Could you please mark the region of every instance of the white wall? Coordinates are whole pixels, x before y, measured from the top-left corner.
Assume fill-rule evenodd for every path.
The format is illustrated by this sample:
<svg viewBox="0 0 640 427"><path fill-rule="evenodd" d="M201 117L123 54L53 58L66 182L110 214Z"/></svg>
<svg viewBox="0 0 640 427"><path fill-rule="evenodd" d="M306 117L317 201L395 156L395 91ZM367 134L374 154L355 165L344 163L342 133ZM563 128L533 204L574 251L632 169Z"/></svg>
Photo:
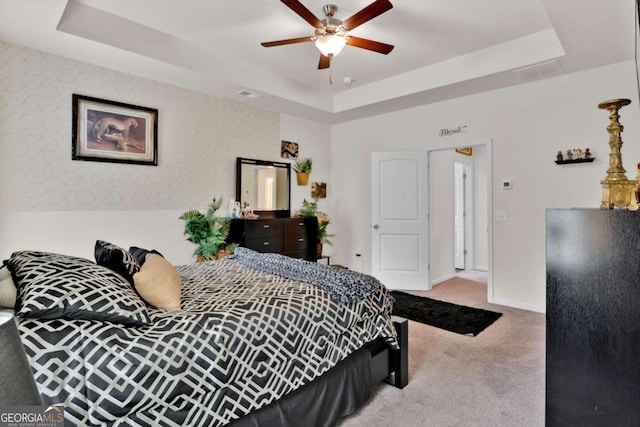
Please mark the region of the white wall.
<svg viewBox="0 0 640 427"><path fill-rule="evenodd" d="M191 263L194 246L185 240L180 214L189 209L205 209L213 197L223 196L225 203L235 196L235 160L237 156L280 161L280 141L285 138L299 142L302 155L314 157L313 180L327 180L330 164L328 127L287 117L285 131L281 131L280 117L277 113L139 77L13 45L0 41L0 259L7 258L13 251L22 249L45 250L92 258L95 239L101 238L125 247L132 245L156 248L175 264ZM158 148L158 167L71 160L71 110L73 93L159 109ZM307 194L295 188L292 203L298 206Z"/></svg>
<svg viewBox="0 0 640 427"><path fill-rule="evenodd" d="M436 284L453 277L455 271L454 262L455 243L454 238L454 213L455 209L454 196L455 181L454 176L454 164L455 150L436 150L429 153L429 201L430 223L429 231L430 243L430 278L431 284Z"/></svg>
<svg viewBox="0 0 640 427"><path fill-rule="evenodd" d="M489 263L488 216L488 174L487 145L480 145L473 147L473 187L472 191L473 195L473 218L474 222L473 249L473 268L479 270L487 271Z"/></svg>
<svg viewBox="0 0 640 427"><path fill-rule="evenodd" d="M443 145L462 146L471 141L493 139L493 210L507 210L508 222L494 223L493 293L490 297L494 302L543 311L545 304L545 209L557 207L598 207L601 194L600 180L605 177L608 164L608 113L597 108L599 101L621 97L631 98L634 103L620 111L624 130L623 158L630 178L635 177L635 164L640 161L639 114L634 64L629 62L346 123L331 127L304 119L278 114L146 79L0 42L0 62L3 66L0 93L0 259L19 249L43 249L91 257L95 238L110 240L117 244L155 247L176 264L190 262L193 246L184 240L179 213L192 208L204 209L213 196L234 197L235 156L279 160L281 138L300 143L300 155L315 159L311 181L327 182L328 198L320 201L320 208L330 214L334 245L324 250L332 255L332 263L341 263L366 272L370 271L370 155L372 151L424 149ZM159 167L71 161L71 93L77 93L159 108ZM557 150L589 147L597 159L589 164L558 166L553 163ZM310 199L310 187L292 185L292 210L300 206L303 198ZM440 129L467 125L467 132L440 138ZM513 180L513 190L500 190L502 179Z"/></svg>
<svg viewBox="0 0 640 427"><path fill-rule="evenodd" d="M310 157L313 163L308 185L304 186L297 185L295 175L292 170L291 198L292 212L300 208L304 199L311 201L311 182L325 182L327 186L327 198L318 200L318 209L328 214L331 222L328 228L328 233L333 233L336 220L332 203L335 186L331 179L330 171L332 166L330 136L330 126L289 115L282 114L280 119L282 139L299 144L299 158ZM329 255L333 254L333 247L325 245L323 253Z"/></svg>
<svg viewBox="0 0 640 427"><path fill-rule="evenodd" d="M638 95L633 61L546 80L423 106L334 126L332 130L332 180L334 188L334 202L341 221L335 224L336 238L336 262L355 262L354 253L363 253L364 271L370 271L370 152L424 149L443 145L460 146L470 141L493 139L493 210L506 210L508 222L493 222L493 294L489 297L493 302L541 311L545 308L545 210L549 208L572 207L599 207L601 192L600 180L605 177L608 166L608 113L597 108L597 104L608 99L623 97L633 99L633 104L621 110L621 122L625 125L623 155L629 178L636 178L635 166L640 160ZM597 159L592 163L559 166L554 163L556 151L588 147ZM467 132L445 137L438 136L440 129L467 125ZM501 190L500 185L505 178L513 181L513 190Z"/></svg>

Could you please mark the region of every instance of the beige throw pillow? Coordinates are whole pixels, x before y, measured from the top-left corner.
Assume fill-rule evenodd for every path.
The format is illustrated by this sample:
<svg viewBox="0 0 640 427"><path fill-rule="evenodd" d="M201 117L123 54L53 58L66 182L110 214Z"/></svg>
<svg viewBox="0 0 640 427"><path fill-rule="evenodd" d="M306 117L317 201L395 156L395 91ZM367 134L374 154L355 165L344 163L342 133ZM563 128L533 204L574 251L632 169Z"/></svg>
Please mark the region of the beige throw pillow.
<svg viewBox="0 0 640 427"><path fill-rule="evenodd" d="M16 300L16 296L17 290L12 279L11 274L7 268L2 268L0 271L0 307L10 308L14 308Z"/></svg>
<svg viewBox="0 0 640 427"><path fill-rule="evenodd" d="M170 310L181 310L181 280L175 268L163 257L157 254L152 253L148 253L142 266L139 271L133 275L134 284L136 289L142 298L148 303L158 308Z"/></svg>

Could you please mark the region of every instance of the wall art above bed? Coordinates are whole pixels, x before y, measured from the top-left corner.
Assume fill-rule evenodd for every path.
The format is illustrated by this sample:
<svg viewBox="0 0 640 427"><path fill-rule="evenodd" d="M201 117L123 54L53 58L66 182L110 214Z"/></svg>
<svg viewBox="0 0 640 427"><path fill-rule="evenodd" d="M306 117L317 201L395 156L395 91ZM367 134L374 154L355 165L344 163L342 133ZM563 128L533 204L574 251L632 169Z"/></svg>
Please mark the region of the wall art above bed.
<svg viewBox="0 0 640 427"><path fill-rule="evenodd" d="M157 166L157 144L158 110L151 108L73 94L72 107L72 160L81 160L139 164Z"/></svg>

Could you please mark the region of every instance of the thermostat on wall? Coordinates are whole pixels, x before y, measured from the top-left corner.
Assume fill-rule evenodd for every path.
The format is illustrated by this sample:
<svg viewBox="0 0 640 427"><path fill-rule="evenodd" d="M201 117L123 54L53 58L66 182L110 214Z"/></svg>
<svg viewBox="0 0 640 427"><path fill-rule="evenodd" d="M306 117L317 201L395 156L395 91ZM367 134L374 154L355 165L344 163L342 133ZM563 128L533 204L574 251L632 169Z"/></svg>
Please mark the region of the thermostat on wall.
<svg viewBox="0 0 640 427"><path fill-rule="evenodd" d="M510 189L512 188L512 184L511 180L503 180L502 183L502 188L505 189Z"/></svg>

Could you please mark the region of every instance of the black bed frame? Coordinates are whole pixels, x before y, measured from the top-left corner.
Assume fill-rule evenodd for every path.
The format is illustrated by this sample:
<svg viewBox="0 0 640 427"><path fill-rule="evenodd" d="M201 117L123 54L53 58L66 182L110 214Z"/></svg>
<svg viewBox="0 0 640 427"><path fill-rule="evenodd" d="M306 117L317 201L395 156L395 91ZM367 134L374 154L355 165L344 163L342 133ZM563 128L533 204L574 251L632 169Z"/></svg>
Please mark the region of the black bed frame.
<svg viewBox="0 0 640 427"><path fill-rule="evenodd" d="M274 426L285 427L312 426L334 426L340 418L354 413L368 401L372 387L384 381L398 388L404 388L408 383L408 320L393 316L393 322L397 335L399 350L394 350L382 339L375 340L354 353L318 378L278 400L229 424L234 427L245 427Z"/></svg>

